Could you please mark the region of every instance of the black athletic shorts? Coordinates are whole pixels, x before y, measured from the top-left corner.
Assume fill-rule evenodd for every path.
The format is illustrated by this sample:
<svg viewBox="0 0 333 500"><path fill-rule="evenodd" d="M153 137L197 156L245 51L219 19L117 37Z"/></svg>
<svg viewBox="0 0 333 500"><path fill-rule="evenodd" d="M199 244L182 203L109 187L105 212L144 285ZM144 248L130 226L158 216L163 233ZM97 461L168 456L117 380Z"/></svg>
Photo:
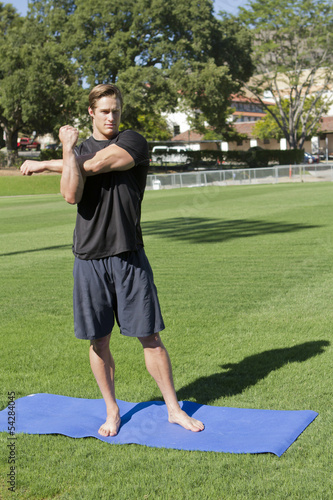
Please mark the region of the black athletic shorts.
<svg viewBox="0 0 333 500"><path fill-rule="evenodd" d="M97 339L108 335L113 329L115 318L123 335L134 337L145 337L159 332L165 328L161 312L156 289L153 278L153 273L143 248L137 251L126 252L119 255L97 260L83 260L75 257L73 274L74 278L73 303L74 315L74 326L75 336L80 339Z"/></svg>

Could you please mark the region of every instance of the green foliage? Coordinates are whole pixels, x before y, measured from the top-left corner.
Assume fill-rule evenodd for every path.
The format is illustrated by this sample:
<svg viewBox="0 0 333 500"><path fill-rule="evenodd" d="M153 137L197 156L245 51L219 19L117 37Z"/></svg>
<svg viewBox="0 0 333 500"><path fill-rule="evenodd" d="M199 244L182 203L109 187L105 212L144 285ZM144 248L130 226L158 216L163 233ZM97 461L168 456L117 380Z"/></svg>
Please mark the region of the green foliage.
<svg viewBox="0 0 333 500"><path fill-rule="evenodd" d="M190 70L185 71L185 78L181 79L182 92L185 97L185 103L192 111L190 121L194 129L205 134L207 133L207 123L218 134L223 136L226 141L236 134L228 122L231 113L230 106L230 95L240 91L240 80L247 81L253 71L251 59L251 40L249 31L240 25L236 19L223 16L216 27L216 32L212 35L211 52L207 52L207 59L203 61L199 59L194 61Z"/></svg>
<svg viewBox="0 0 333 500"><path fill-rule="evenodd" d="M214 130L213 130L210 129L205 131L203 139L206 140L213 140L222 141L223 139L222 135L218 133Z"/></svg>
<svg viewBox="0 0 333 500"><path fill-rule="evenodd" d="M277 122L270 113L267 113L266 117L261 119L256 122L252 130L253 136L261 140L274 138L278 141L285 137L283 129L279 126ZM278 106L270 106L273 113L278 112Z"/></svg>
<svg viewBox="0 0 333 500"><path fill-rule="evenodd" d="M0 37L0 123L6 133L7 149L16 149L16 142L18 131L23 130L27 133L44 134L48 132L57 134L59 127L66 123L72 123L82 108L83 96L87 94L81 87L76 65L72 60L70 52L66 51L59 31L60 25L52 21L59 9L53 9L51 18L49 23L41 23L40 19L31 15L25 18L13 15L8 22L8 14L5 9L0 7L0 26L6 22L6 28ZM61 16L58 22L63 23L65 18Z"/></svg>
<svg viewBox="0 0 333 500"><path fill-rule="evenodd" d="M273 150L272 152L272 156L270 157L270 161L275 160L281 165L298 164L299 164L303 163L304 159L304 150L296 149L292 149L294 150Z"/></svg>
<svg viewBox="0 0 333 500"><path fill-rule="evenodd" d="M69 31L67 38L72 47L73 55L90 85L105 82L117 82L126 97L123 117L126 123L135 128L140 115L151 115L154 121L164 111L174 110L180 101L188 108L201 110L206 119L212 126L222 130L225 126L229 96L231 92L235 92L240 88L234 77L242 76L244 80L250 76L252 67L249 53L250 47L247 31L234 21L218 21L213 14L213 5L211 0L205 0L199 3L194 0L183 3L173 0L166 2L159 0L129 0L120 4L99 0L95 1L93 12L89 0L78 0L76 9L67 26ZM238 59L235 64L235 55Z"/></svg>
<svg viewBox="0 0 333 500"><path fill-rule="evenodd" d="M298 149L282 151L284 150L268 150L257 148L251 148L249 151L243 152L235 152L237 156L241 153L239 158L247 164L251 168L256 168L267 167L271 163L283 165L298 164L302 163L304 158L304 151ZM233 152L229 152L232 154L227 158L234 158Z"/></svg>
<svg viewBox="0 0 333 500"><path fill-rule="evenodd" d="M302 148L306 138L314 134L319 120L329 103L325 94L332 84L333 46L333 14L331 2L326 0L296 0L292 2L288 0L252 0L247 9L240 9L240 20L251 29L253 37L253 62L255 66L256 74L246 86L258 99L262 99L265 90L274 98L275 108L263 103L281 130L281 135L286 138L291 148ZM289 100L288 110L284 107L284 98ZM312 95L312 101L307 99Z"/></svg>
<svg viewBox="0 0 333 500"><path fill-rule="evenodd" d="M135 123L133 119L128 121L122 120L120 130L124 130L128 128L132 128L138 132L144 134L145 138L149 141L166 141L171 140L172 134L167 125L166 119L161 116L152 114L153 115L146 115L140 114L135 117Z"/></svg>
<svg viewBox="0 0 333 500"><path fill-rule="evenodd" d="M6 3L0 2L0 36L3 37L14 25L20 28L21 20L14 7L10 3Z"/></svg>
<svg viewBox="0 0 333 500"><path fill-rule="evenodd" d="M54 159L62 159L63 156L62 149L52 150L54 149L42 149L40 153L40 158L38 158L42 161L48 161Z"/></svg>

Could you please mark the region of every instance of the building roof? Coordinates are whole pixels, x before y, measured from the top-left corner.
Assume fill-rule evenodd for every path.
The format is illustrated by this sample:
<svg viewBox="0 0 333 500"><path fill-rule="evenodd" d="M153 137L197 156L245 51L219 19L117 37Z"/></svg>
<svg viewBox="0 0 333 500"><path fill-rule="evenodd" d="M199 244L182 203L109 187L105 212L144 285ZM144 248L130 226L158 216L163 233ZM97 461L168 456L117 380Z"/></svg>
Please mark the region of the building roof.
<svg viewBox="0 0 333 500"><path fill-rule="evenodd" d="M233 94L230 96L231 100L231 102L238 102L245 103L260 104L261 102L261 101L253 95L250 95L248 92L248 95L241 95ZM273 104L271 103L273 102L263 99L262 102L266 104L269 105Z"/></svg>
<svg viewBox="0 0 333 500"><path fill-rule="evenodd" d="M172 138L172 141L195 142L198 142L203 140L203 134L198 134L200 133L190 130L187 131L177 135Z"/></svg>
<svg viewBox="0 0 333 500"><path fill-rule="evenodd" d="M172 138L172 141L195 142L203 142L203 135L193 131L189 130ZM233 123L233 126L237 132L242 134L246 134L249 139L255 138L252 131L256 123L257 122L251 121L247 122L239 122ZM326 116L321 118L320 123L320 131L323 133L333 133L333 116Z"/></svg>

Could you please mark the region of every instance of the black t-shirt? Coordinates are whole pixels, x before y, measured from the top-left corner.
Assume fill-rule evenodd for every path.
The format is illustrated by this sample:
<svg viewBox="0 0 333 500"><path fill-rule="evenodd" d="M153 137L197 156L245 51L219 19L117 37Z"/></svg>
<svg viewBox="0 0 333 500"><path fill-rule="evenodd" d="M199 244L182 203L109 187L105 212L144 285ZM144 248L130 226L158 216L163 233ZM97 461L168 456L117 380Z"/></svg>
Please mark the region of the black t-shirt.
<svg viewBox="0 0 333 500"><path fill-rule="evenodd" d="M73 252L76 257L86 260L103 258L119 254L123 252L137 250L143 246L143 242L140 224L141 214L141 205L144 193L149 164L148 142L139 134L130 130L125 130L110 140L96 141L92 136L76 148L75 152L79 155L94 153L114 143L128 152L132 157L135 163L134 167L125 171L117 171L86 177L82 200L78 203L76 224L74 232Z"/></svg>

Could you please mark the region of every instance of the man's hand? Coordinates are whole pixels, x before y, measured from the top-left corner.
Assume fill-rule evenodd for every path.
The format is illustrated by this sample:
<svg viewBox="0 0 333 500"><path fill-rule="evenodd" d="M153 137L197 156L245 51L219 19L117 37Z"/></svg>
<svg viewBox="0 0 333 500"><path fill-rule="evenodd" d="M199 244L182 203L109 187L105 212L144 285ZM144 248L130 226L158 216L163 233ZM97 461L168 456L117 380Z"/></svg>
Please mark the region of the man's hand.
<svg viewBox="0 0 333 500"><path fill-rule="evenodd" d="M69 125L64 125L66 126L61 127L59 131L59 138L62 143L63 147L63 150L67 150L68 151L73 150L76 145L78 139L79 133L79 131L75 128Z"/></svg>
<svg viewBox="0 0 333 500"><path fill-rule="evenodd" d="M32 174L36 174L46 172L57 174L62 174L62 163L63 165L62 158L58 160L39 161L31 160L26 160L19 169L23 175L31 176Z"/></svg>
<svg viewBox="0 0 333 500"><path fill-rule="evenodd" d="M25 175L29 176L36 173L41 173L45 171L45 167L43 163L39 161L31 160L27 160L21 165L20 170L23 175Z"/></svg>

